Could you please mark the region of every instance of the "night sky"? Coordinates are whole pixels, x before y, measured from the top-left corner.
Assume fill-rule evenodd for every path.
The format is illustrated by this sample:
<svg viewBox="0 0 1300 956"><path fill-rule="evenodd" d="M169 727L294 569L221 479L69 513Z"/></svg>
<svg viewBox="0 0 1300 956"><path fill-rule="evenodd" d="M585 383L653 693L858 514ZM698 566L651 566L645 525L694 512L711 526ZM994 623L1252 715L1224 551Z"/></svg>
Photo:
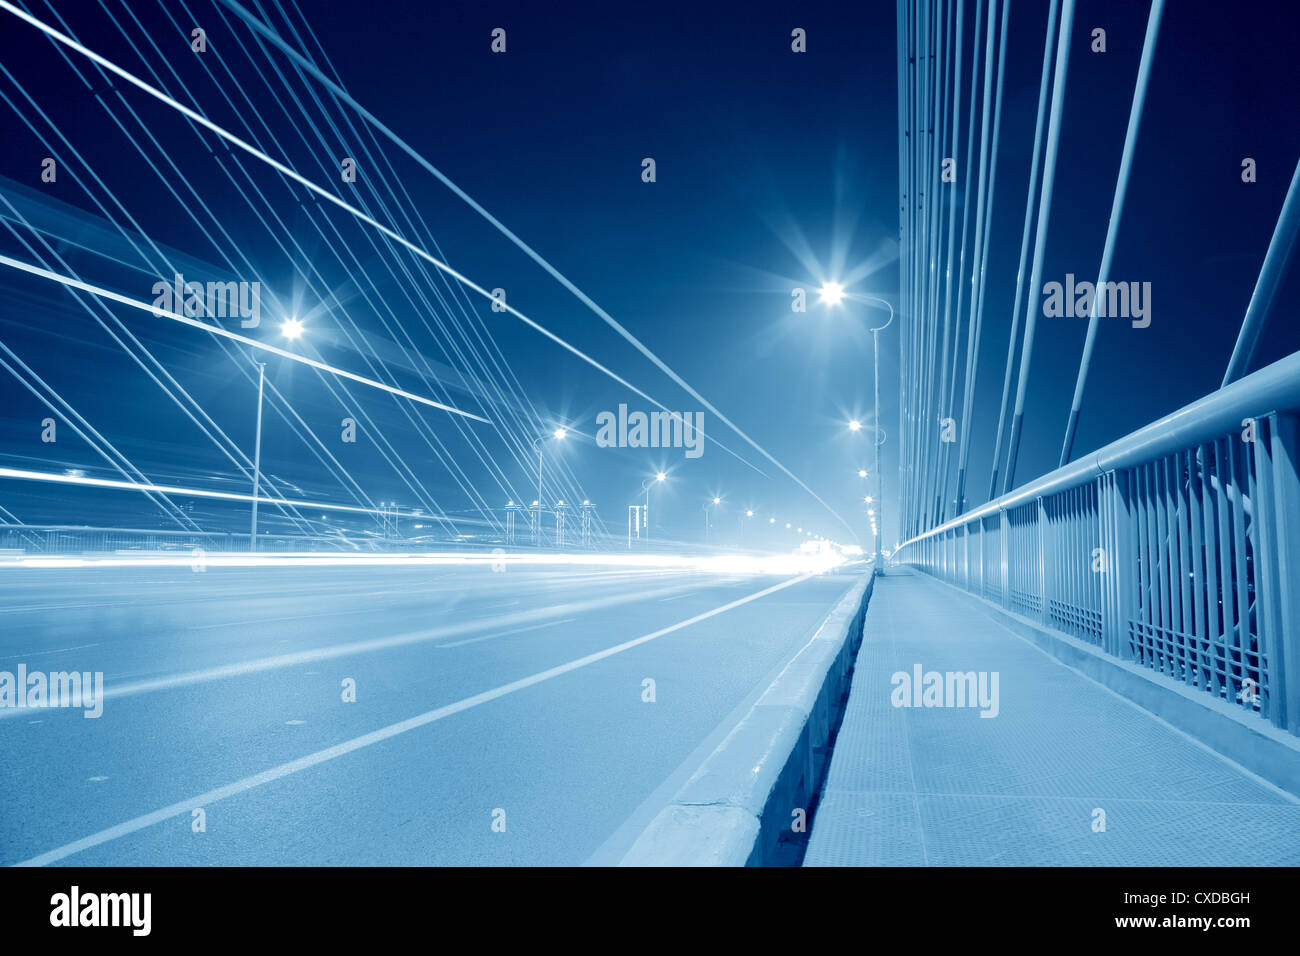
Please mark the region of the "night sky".
<svg viewBox="0 0 1300 956"><path fill-rule="evenodd" d="M578 434L548 453L547 466L566 469L553 493L591 498L615 535L647 475L668 470L655 521L666 536L699 537L707 498L725 498L718 527L735 540L745 508L779 521L745 543L787 548L786 521L838 540L870 541L857 469L871 466L869 429L850 435L846 420L872 421L870 326L885 315L862 304L830 312L811 293L825 280L854 275L850 291L898 299L898 145L894 3L565 4L458 2L272 3L248 6L565 275L824 500L847 525L707 412L705 454L688 460L680 449L604 449ZM346 488L284 419L280 399L268 402L262 465L283 494L354 505L357 494L468 516L537 494L532 440L560 424L591 436L599 411L652 406L472 292L457 305L442 278L411 280L419 263L367 227L187 121L0 11L0 193L36 225L81 279L147 302L163 256L191 277L261 281L264 323L249 334L281 344L273 299L306 321L305 351L358 374L391 373L396 384L494 420L484 426L357 387L341 402L314 371L270 358L266 375L357 484ZM1299 14L1291 3L1170 1L1164 18L1112 278L1152 283L1152 325L1104 319L1074 451L1093 450L1218 387L1300 151ZM487 289L504 288L510 304L676 412L702 407L434 178L385 143L386 164L354 117L216 2L83 2L28 5L28 10L394 228ZM0 273L0 339L155 481L247 491L233 464L63 287L6 269ZM1127 0L1081 0L1077 10L1044 281L1096 279L1149 4ZM968 489L976 505L987 488L1015 286L1047 3L1014 0ZM251 452L256 390L248 350L129 308L110 306L238 447ZM1023 481L1055 468L1087 319L1040 319L1018 476ZM0 466L117 477L63 424L56 444L39 441L46 407L0 367ZM132 495L3 481L0 504L28 523L164 525L156 510ZM886 542L895 541L899 324L880 339ZM1258 368L1300 348L1300 282L1290 268L1250 367ZM33 263L31 230L1 203L0 253ZM511 386L509 397L474 382L472 348ZM356 444L339 441L341 418L366 413ZM213 527L242 520L234 507L204 510ZM810 290L808 313L791 313L792 288ZM340 181L343 156L358 158L358 183ZM969 69L975 0L967 0L965 69ZM58 158L57 182L40 181L43 157ZM1107 53L1089 52L1094 27L1107 29ZM192 27L206 29L208 52L189 49ZM793 28L807 30L807 53L790 51ZM495 27L507 30L507 53L490 52ZM1242 183L1243 158L1256 160L1258 182ZM642 182L643 158L656 160L656 182ZM380 449L410 466L405 481ZM106 217L131 228L137 250Z"/></svg>

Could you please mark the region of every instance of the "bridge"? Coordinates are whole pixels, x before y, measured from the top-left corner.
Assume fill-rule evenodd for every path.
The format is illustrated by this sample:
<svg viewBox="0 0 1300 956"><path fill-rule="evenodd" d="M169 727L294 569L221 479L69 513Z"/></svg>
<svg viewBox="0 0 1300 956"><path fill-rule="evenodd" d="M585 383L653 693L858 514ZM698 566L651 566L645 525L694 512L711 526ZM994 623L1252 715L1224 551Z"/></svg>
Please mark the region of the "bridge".
<svg viewBox="0 0 1300 956"><path fill-rule="evenodd" d="M962 5L898 4L903 331L900 346L907 460L902 467L905 538L892 557L911 573L878 581L866 619L866 634L807 862L823 865L1125 865L1296 864L1300 717L1300 600L1300 353L1247 373L1300 226L1300 164L1295 168L1220 384L1199 399L1085 455L1073 448L1100 324L1118 315L1113 270L1166 4L1150 3L1095 286L1057 469L1016 484L1036 326L1052 310L1036 301L1044 273L1071 54L1078 55L1075 2L1052 0L1046 16L1034 142L1000 404L983 409L996 422L988 502L969 507L967 485L976 367L969 347L960 406L954 386L962 306L951 312L953 285L969 279L968 342L980 342L989 208L992 202L1011 3L987 4L981 133L974 138L977 63L971 65L968 136L960 140ZM965 264L966 206L959 257L952 242L959 204L942 178L939 157L963 156L977 184L973 255ZM965 426L957 447L945 432L956 407Z"/></svg>
<svg viewBox="0 0 1300 956"><path fill-rule="evenodd" d="M348 85L312 8L212 0L194 28L169 9L55 13L0 0L4 111L21 128L16 157L49 157L41 183L7 162L1 171L0 356L7 405L0 434L0 748L0 861L6 865L1173 866L1300 865L1300 355L1293 343L1300 166L1272 167L1248 202L1270 218L1248 267L1251 280L1226 336L1178 353L1181 402L1113 363L1119 331L1170 333L1176 297L1145 259L1154 173L1142 166L1155 110L1172 102L1167 33L1188 26L1167 0L1125 5L1099 36L1074 0L896 0L888 92L897 94L897 234L855 268L845 247L795 281L766 273L758 286L798 330L764 340L771 353L816 334L809 323L852 314L863 349L842 379L863 391L855 406L759 365L739 377L679 346L696 331L596 303L594 275L579 280L430 159L431 146ZM1069 124L1097 129L1087 182L1068 181ZM1068 112L1070 96L1093 54L1112 58L1085 111ZM1109 211L1093 231L1059 214L1066 199ZM1216 302L1241 292L1226 274L1196 277ZM472 181L484 155L446 145ZM1265 146L1292 161L1300 143L1286 130ZM583 238L564 261L608 255ZM505 30L478 53L510 56ZM637 414L665 441L632 437ZM634 185L661 188L651 159ZM782 19L780 45L805 53Z"/></svg>

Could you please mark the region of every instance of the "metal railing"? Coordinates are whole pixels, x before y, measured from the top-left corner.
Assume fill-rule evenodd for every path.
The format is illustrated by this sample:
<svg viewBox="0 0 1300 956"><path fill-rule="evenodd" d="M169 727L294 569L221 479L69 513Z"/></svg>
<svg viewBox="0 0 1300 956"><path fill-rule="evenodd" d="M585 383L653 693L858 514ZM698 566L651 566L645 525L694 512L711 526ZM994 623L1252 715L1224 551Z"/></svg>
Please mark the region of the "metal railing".
<svg viewBox="0 0 1300 956"><path fill-rule="evenodd" d="M1295 353L1111 444L900 545L893 558L1097 647L1101 652L1157 671L1300 735L1300 414L1300 353Z"/></svg>

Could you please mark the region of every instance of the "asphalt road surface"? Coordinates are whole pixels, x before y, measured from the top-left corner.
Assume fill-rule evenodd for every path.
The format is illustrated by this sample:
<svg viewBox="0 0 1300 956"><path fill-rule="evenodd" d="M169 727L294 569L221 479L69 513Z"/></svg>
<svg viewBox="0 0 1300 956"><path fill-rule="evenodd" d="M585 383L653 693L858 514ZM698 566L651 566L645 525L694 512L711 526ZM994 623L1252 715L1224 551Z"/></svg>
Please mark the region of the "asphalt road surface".
<svg viewBox="0 0 1300 956"><path fill-rule="evenodd" d="M806 577L578 567L493 570L487 567L356 567L0 569L0 670L103 672L105 693L98 719L71 708L0 708L0 863L104 865L342 865L569 864L614 862L857 579L847 570Z"/></svg>

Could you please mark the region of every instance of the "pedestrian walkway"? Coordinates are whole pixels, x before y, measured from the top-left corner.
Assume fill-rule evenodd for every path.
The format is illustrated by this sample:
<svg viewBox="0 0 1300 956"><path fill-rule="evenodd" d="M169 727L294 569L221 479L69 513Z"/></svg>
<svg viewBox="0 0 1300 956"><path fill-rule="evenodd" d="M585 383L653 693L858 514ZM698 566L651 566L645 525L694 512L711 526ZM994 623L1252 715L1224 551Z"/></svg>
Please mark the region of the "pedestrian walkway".
<svg viewBox="0 0 1300 956"><path fill-rule="evenodd" d="M921 574L902 571L876 580L844 720L835 744L825 790L814 819L805 865L977 866L982 865L1300 865L1300 801L1255 778L1129 702L1050 657L941 584ZM922 688L910 686L919 671Z"/></svg>

